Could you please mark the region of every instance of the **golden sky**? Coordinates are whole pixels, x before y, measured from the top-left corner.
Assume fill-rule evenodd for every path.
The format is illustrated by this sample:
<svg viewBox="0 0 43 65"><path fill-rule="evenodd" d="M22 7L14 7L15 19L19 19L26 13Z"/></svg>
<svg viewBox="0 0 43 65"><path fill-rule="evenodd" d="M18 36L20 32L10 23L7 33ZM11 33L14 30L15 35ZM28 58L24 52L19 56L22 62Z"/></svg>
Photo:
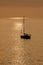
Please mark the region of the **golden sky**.
<svg viewBox="0 0 43 65"><path fill-rule="evenodd" d="M0 0L0 6L43 6L43 0Z"/></svg>
<svg viewBox="0 0 43 65"><path fill-rule="evenodd" d="M36 18L43 18L43 0L0 0L0 17L6 17L19 16L26 16Z"/></svg>

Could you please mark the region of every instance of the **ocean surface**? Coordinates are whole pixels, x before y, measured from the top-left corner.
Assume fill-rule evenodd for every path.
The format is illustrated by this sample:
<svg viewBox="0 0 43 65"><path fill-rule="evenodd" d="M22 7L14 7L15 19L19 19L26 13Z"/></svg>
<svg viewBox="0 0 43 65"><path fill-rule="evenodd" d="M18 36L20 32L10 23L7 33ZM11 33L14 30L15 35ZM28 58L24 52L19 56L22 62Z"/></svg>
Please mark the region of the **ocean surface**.
<svg viewBox="0 0 43 65"><path fill-rule="evenodd" d="M25 32L29 34L31 34L31 39L29 40L25 40L20 38L20 37L23 33L23 24L22 19L13 19L3 18L1 19L0 20L0 65L43 65L43 19L29 19L25 21Z"/></svg>

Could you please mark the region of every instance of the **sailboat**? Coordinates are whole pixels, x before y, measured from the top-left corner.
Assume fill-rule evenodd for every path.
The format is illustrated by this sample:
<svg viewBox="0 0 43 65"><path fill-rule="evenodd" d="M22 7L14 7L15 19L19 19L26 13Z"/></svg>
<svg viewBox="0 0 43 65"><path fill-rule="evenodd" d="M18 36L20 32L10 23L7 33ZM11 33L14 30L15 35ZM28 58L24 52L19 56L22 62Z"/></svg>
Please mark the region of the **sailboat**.
<svg viewBox="0 0 43 65"><path fill-rule="evenodd" d="M25 33L25 17L23 15L23 35L20 36L22 40L23 39L31 39L31 35L27 33Z"/></svg>

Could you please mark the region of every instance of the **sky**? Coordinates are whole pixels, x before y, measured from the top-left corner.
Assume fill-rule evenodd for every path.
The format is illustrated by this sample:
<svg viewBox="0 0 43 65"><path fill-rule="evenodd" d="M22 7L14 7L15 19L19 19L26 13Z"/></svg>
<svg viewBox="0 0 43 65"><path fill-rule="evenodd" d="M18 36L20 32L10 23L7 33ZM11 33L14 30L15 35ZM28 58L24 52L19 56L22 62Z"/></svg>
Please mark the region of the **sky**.
<svg viewBox="0 0 43 65"><path fill-rule="evenodd" d="M21 16L27 16L33 18L43 18L43 0L0 0L0 17L8 17Z"/></svg>
<svg viewBox="0 0 43 65"><path fill-rule="evenodd" d="M0 6L43 6L43 0L0 0Z"/></svg>

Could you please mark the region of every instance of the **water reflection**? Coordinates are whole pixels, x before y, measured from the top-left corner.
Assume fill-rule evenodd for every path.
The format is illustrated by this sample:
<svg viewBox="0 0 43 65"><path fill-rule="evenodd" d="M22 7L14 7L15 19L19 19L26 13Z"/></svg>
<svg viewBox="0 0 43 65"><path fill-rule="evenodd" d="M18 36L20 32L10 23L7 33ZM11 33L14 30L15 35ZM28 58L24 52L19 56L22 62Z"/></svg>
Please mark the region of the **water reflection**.
<svg viewBox="0 0 43 65"><path fill-rule="evenodd" d="M14 54L16 55L12 58L13 62L16 62L12 64L16 65L23 65L24 64L23 59L24 61L24 52L23 54L24 50L24 45L22 44L24 44L23 40L20 39L21 32L22 26L22 22L16 22L18 21L14 22L14 28L12 34L13 32L13 36L14 42L12 48L12 53L16 53ZM15 34L15 35L14 36L14 34ZM15 38L14 39L14 37L15 37ZM13 51L14 51L15 52L13 52Z"/></svg>
<svg viewBox="0 0 43 65"><path fill-rule="evenodd" d="M14 25L14 29L17 30L21 30L23 25L22 22L15 22Z"/></svg>

